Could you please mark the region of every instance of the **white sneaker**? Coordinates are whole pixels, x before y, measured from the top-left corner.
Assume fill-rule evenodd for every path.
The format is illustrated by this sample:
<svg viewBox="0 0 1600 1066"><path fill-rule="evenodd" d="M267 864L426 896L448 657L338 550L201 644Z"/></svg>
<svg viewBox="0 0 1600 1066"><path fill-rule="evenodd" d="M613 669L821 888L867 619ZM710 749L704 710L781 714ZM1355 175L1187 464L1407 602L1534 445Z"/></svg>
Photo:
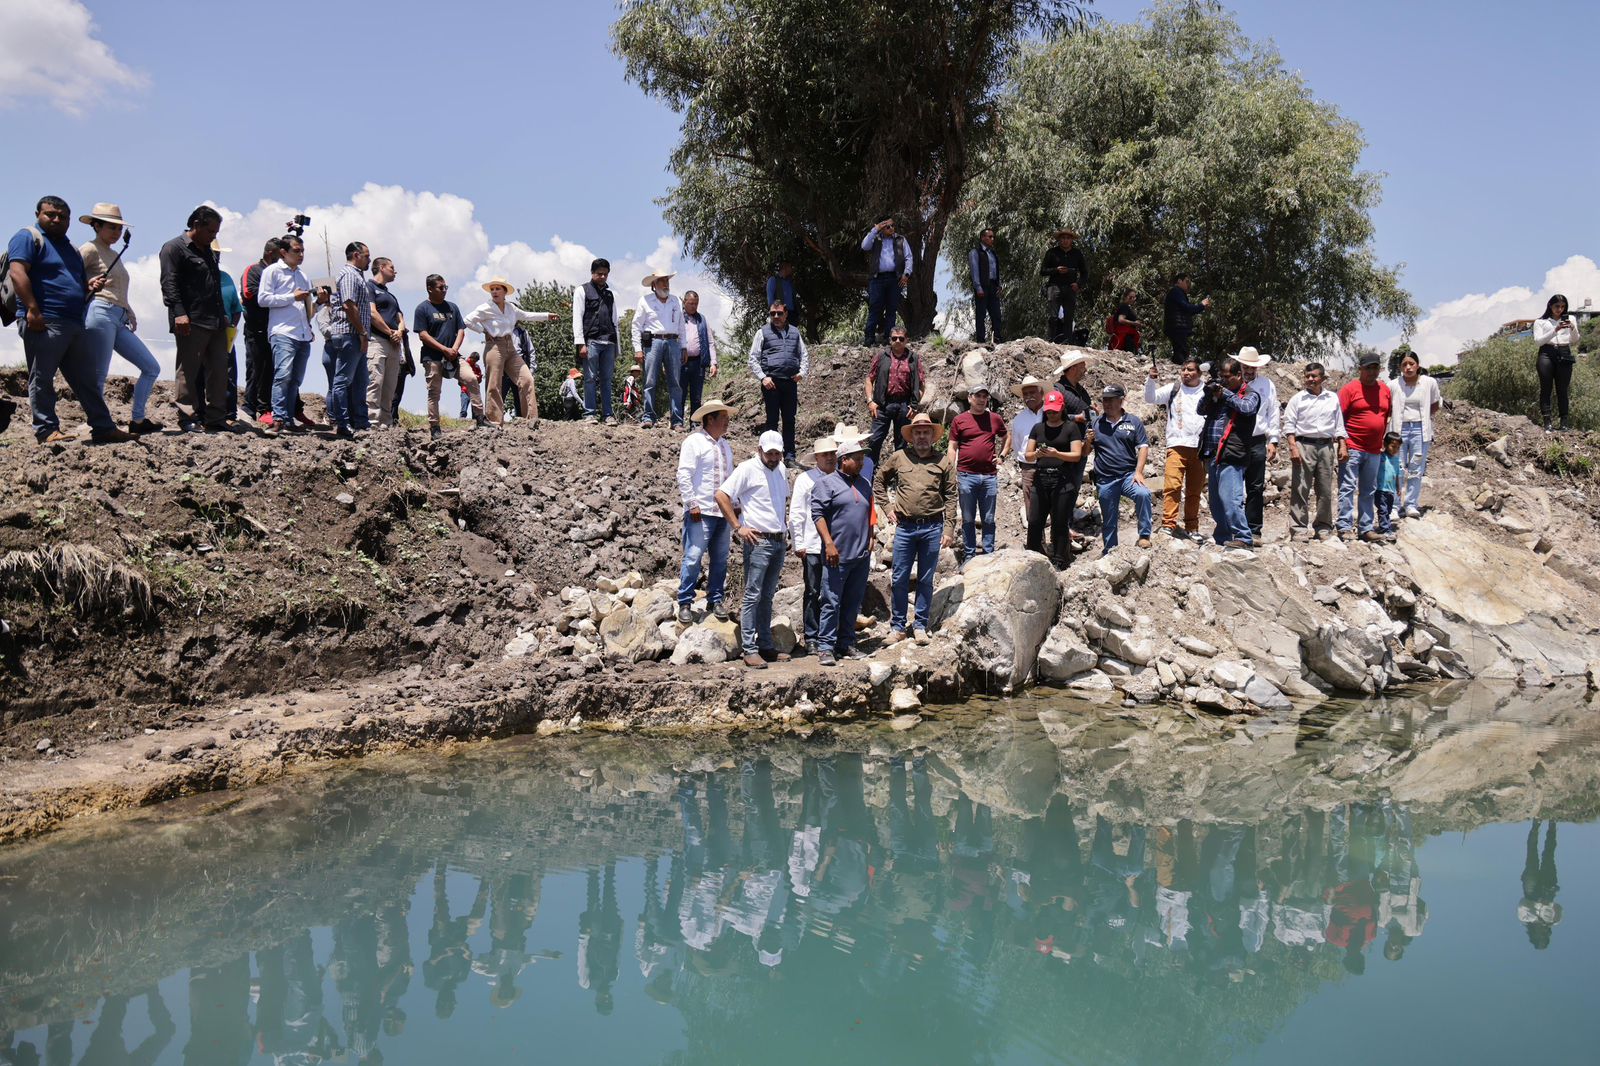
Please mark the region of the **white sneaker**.
<svg viewBox="0 0 1600 1066"><path fill-rule="evenodd" d="M1405 517L1409 519L1418 519L1422 517L1420 509L1413 507L1408 507L1405 511Z"/></svg>

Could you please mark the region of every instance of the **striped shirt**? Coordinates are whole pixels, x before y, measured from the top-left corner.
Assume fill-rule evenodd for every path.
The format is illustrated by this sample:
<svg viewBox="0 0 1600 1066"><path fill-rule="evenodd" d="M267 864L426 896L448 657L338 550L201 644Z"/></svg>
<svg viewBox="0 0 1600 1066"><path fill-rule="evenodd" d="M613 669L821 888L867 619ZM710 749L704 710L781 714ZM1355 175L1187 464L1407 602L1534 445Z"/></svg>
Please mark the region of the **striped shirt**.
<svg viewBox="0 0 1600 1066"><path fill-rule="evenodd" d="M362 271L347 262L338 276L333 300L329 307L329 323L325 334L330 337L349 336L352 331L344 305L345 302L353 302L357 305L362 335L370 332L371 307L373 295L370 285Z"/></svg>

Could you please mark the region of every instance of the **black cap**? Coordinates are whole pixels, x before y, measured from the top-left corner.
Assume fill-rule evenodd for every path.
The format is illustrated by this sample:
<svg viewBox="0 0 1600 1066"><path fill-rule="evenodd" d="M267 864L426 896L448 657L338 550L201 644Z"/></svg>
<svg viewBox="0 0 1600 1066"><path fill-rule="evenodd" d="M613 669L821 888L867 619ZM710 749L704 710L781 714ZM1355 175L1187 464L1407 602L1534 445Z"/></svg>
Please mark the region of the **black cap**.
<svg viewBox="0 0 1600 1066"><path fill-rule="evenodd" d="M1359 366L1373 366L1380 365L1382 361L1381 355L1375 351L1366 351L1361 354L1359 358Z"/></svg>
<svg viewBox="0 0 1600 1066"><path fill-rule="evenodd" d="M1125 390L1121 385L1113 383L1103 387L1101 394L1103 399L1112 398L1124 398L1126 394Z"/></svg>

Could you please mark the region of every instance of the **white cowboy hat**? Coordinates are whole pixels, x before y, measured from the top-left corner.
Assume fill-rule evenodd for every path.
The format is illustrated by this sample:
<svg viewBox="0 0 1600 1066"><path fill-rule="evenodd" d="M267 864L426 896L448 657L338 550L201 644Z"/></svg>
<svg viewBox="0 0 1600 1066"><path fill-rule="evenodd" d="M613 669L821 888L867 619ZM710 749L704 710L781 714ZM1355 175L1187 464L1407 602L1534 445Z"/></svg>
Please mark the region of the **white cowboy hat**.
<svg viewBox="0 0 1600 1066"><path fill-rule="evenodd" d="M1041 381L1034 376L1030 374L1024 377L1020 383L1012 386L1010 390L1012 394L1020 398L1024 395L1026 389L1030 387L1038 387L1043 391L1046 383Z"/></svg>
<svg viewBox="0 0 1600 1066"><path fill-rule="evenodd" d="M501 276L497 276L482 284L483 290L492 294L492 288L496 286L504 287L507 291L508 295L515 292L515 287L511 283Z"/></svg>
<svg viewBox="0 0 1600 1066"><path fill-rule="evenodd" d="M832 436L818 438L814 443L812 451L813 455L822 454L835 454L838 449L838 441Z"/></svg>
<svg viewBox="0 0 1600 1066"><path fill-rule="evenodd" d="M706 402L690 414L691 421L702 422L708 414L724 412L730 415L736 413L736 409L719 401L712 400Z"/></svg>
<svg viewBox="0 0 1600 1066"><path fill-rule="evenodd" d="M667 280L675 277L675 272L668 272L664 273L653 273L647 274L641 282L642 286L647 289L653 288L656 281L661 280Z"/></svg>
<svg viewBox="0 0 1600 1066"><path fill-rule="evenodd" d="M89 224L100 222L122 225L127 230L132 228L123 218L119 206L113 203L96 203L90 212L79 217L80 223Z"/></svg>
<svg viewBox="0 0 1600 1066"><path fill-rule="evenodd" d="M1055 373L1058 377L1064 376L1066 372L1074 366L1087 363L1091 359L1089 355L1083 352L1073 352L1063 357L1061 364L1056 368Z"/></svg>
<svg viewBox="0 0 1600 1066"><path fill-rule="evenodd" d="M862 445L866 439L866 435L860 432L859 427L842 422L838 422L834 428L833 439L838 446L838 450L840 454L844 453L846 446L853 445Z"/></svg>
<svg viewBox="0 0 1600 1066"><path fill-rule="evenodd" d="M1240 349L1236 358L1242 366L1258 369L1267 366L1271 361L1270 355L1265 355L1259 352L1257 348L1252 346L1245 346Z"/></svg>

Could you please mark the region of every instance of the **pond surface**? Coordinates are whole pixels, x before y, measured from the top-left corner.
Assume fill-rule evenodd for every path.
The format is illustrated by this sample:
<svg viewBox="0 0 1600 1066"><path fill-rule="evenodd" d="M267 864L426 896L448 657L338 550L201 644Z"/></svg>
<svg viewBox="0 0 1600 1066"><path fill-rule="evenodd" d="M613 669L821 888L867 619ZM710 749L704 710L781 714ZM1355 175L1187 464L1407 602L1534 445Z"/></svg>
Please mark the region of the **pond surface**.
<svg viewBox="0 0 1600 1066"><path fill-rule="evenodd" d="M1049 698L1009 701L904 733L855 725L800 739L595 737L482 745L454 757L413 758L303 775L237 796L206 798L0 852L0 1063L462 1063L1333 1063L1594 1062L1600 1041L1600 841L1594 708L1572 694L1537 701L1459 693L1373 707L1333 708L1298 723L1218 723L1165 712L1105 712Z"/></svg>

